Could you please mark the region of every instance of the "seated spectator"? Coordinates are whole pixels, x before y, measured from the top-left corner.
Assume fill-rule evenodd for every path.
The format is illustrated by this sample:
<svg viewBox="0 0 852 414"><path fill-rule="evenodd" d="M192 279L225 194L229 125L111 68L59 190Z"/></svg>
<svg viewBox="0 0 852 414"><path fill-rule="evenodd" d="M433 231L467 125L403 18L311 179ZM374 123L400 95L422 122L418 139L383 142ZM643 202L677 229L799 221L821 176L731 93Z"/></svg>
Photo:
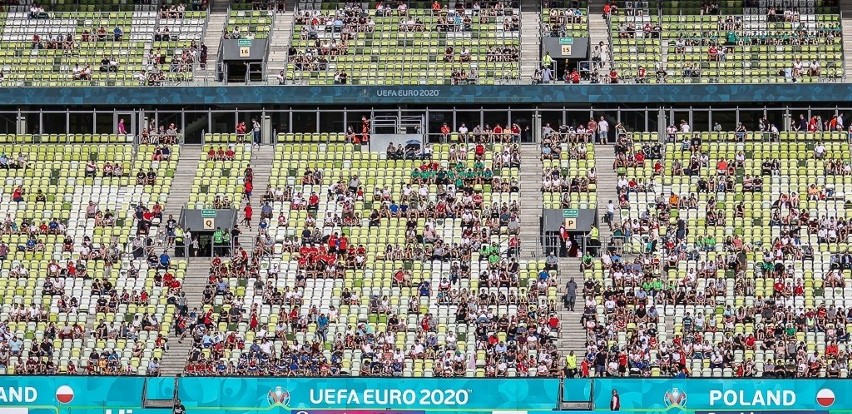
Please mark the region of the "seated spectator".
<svg viewBox="0 0 852 414"><path fill-rule="evenodd" d="M96 31L96 36L98 41L105 41L107 37L107 31L104 26L100 26Z"/></svg>
<svg viewBox="0 0 852 414"><path fill-rule="evenodd" d="M22 186L19 185L14 188L12 195L12 201L16 202L20 202L24 201L24 195L26 194L25 191Z"/></svg>

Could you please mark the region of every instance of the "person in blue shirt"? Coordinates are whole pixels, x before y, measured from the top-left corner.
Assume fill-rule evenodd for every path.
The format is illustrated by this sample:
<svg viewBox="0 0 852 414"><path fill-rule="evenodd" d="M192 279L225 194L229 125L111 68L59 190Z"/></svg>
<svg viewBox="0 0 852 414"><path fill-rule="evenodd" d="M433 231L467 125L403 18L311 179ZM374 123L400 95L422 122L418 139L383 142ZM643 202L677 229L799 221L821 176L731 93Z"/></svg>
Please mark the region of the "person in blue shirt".
<svg viewBox="0 0 852 414"><path fill-rule="evenodd" d="M159 257L159 268L168 270L170 266L170 258L168 254L164 251Z"/></svg>
<svg viewBox="0 0 852 414"><path fill-rule="evenodd" d="M326 336L329 324L329 320L325 313L321 313L317 320L317 333L323 343L327 340Z"/></svg>
<svg viewBox="0 0 852 414"><path fill-rule="evenodd" d="M425 280L420 283L418 287L419 295L422 296L431 296L431 286L429 282Z"/></svg>
<svg viewBox="0 0 852 414"><path fill-rule="evenodd" d="M118 26L117 25L114 29L113 34L114 32L114 41L121 41L122 39L123 33L122 29Z"/></svg>
<svg viewBox="0 0 852 414"><path fill-rule="evenodd" d="M34 251L36 246L36 239L31 237L27 240L26 245L26 251Z"/></svg>

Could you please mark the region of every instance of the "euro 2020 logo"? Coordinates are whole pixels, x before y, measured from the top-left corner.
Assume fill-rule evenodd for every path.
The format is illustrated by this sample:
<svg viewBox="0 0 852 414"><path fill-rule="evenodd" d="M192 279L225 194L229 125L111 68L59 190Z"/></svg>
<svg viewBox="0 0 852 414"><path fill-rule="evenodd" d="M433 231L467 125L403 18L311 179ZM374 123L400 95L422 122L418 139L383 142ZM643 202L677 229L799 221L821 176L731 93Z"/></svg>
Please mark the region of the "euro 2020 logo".
<svg viewBox="0 0 852 414"><path fill-rule="evenodd" d="M289 405L291 397L289 391L279 386L278 386L268 392L267 399L270 405L275 406L282 406L286 407Z"/></svg>
<svg viewBox="0 0 852 414"><path fill-rule="evenodd" d="M665 393L664 398L664 402L667 408L670 407L685 407L687 400L687 394L681 390L677 388L672 388Z"/></svg>

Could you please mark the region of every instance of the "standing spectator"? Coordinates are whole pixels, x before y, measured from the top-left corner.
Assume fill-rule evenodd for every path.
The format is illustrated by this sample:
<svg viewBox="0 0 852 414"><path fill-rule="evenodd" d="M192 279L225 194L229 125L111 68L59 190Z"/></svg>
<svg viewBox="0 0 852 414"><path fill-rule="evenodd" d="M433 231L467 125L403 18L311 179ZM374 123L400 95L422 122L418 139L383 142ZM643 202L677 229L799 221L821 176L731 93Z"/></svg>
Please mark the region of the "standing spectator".
<svg viewBox="0 0 852 414"><path fill-rule="evenodd" d="M252 194L253 188L253 184L251 180L246 180L244 183L244 194L243 199L249 202L250 202Z"/></svg>
<svg viewBox="0 0 852 414"><path fill-rule="evenodd" d="M598 125L598 142L601 144L605 144L608 142L608 138L609 124L606 120L604 116L601 116L599 121L597 125Z"/></svg>
<svg viewBox="0 0 852 414"><path fill-rule="evenodd" d="M208 54L208 48L202 41L200 48L200 56L199 60L201 69L206 69L206 66Z"/></svg>
<svg viewBox="0 0 852 414"><path fill-rule="evenodd" d="M565 308L569 311L574 311L576 300L576 294L577 284L572 277L566 285L565 304ZM576 370L576 364L575 367Z"/></svg>
<svg viewBox="0 0 852 414"><path fill-rule="evenodd" d="M254 144L256 145L260 145L261 141L261 125L256 118L252 118Z"/></svg>
<svg viewBox="0 0 852 414"><path fill-rule="evenodd" d="M250 229L251 229L251 222L253 210L250 203L249 204L248 202L244 208L244 218L242 222Z"/></svg>

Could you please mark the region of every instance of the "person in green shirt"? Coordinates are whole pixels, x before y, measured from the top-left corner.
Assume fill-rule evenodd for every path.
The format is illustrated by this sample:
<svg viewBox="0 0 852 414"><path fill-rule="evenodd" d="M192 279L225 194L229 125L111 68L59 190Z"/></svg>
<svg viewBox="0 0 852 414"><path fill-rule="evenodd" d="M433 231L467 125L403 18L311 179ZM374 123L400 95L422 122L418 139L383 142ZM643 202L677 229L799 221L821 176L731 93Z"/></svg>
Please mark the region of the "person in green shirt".
<svg viewBox="0 0 852 414"><path fill-rule="evenodd" d="M447 171L443 169L440 170L436 172L438 173L436 174L438 183L444 183L447 177Z"/></svg>
<svg viewBox="0 0 852 414"><path fill-rule="evenodd" d="M591 227L588 235L590 243L594 248L596 248L601 245L600 244L600 239L599 241L600 235L599 230L595 225L591 226Z"/></svg>
<svg viewBox="0 0 852 414"><path fill-rule="evenodd" d="M483 171L483 173L482 175L485 180L490 182L493 178L493 172L491 169L487 168Z"/></svg>
<svg viewBox="0 0 852 414"><path fill-rule="evenodd" d="M217 228L213 235L213 240L215 245L220 245L224 244L224 233L221 228L217 227Z"/></svg>
<svg viewBox="0 0 852 414"><path fill-rule="evenodd" d="M565 360L565 374L566 378L574 378L577 373L577 358L573 351L570 351L568 355L566 355Z"/></svg>
<svg viewBox="0 0 852 414"><path fill-rule="evenodd" d="M553 60L553 59L548 51L546 53L542 59L542 66L548 68L552 68Z"/></svg>
<svg viewBox="0 0 852 414"><path fill-rule="evenodd" d="M582 263L581 265L583 270L591 269L593 262L592 263L593 257L588 251L583 254L582 259Z"/></svg>

